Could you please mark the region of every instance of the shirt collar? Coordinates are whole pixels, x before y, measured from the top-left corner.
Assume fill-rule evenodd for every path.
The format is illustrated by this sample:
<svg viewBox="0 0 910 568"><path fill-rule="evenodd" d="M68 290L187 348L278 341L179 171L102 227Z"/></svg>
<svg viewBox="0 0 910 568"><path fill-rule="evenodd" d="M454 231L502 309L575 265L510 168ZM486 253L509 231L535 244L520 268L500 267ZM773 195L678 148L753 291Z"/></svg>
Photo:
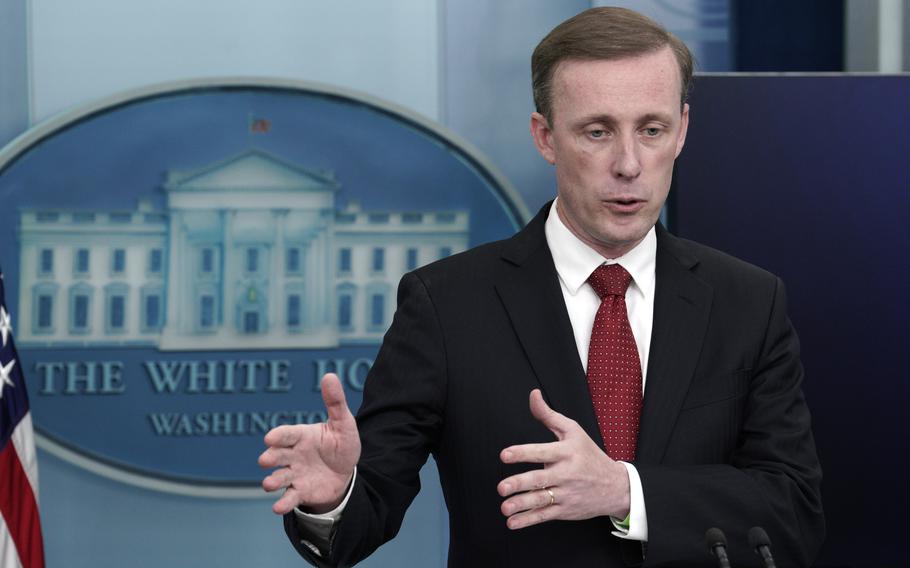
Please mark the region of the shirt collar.
<svg viewBox="0 0 910 568"><path fill-rule="evenodd" d="M606 259L596 251L576 237L564 224L557 213L558 199L553 202L545 224L545 233L558 275L571 295L575 296L593 271L598 265L618 263L629 272L632 277L635 289L645 298L653 297L655 285L656 251L656 232L654 226L650 229L642 241L626 254L616 259Z"/></svg>

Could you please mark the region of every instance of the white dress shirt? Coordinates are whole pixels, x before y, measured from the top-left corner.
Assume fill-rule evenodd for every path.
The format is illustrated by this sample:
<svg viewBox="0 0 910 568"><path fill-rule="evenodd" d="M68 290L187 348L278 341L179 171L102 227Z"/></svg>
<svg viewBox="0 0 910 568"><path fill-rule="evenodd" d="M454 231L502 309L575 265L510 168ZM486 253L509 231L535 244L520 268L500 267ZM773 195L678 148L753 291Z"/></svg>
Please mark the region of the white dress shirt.
<svg viewBox="0 0 910 568"><path fill-rule="evenodd" d="M578 238L564 225L557 212L558 198L551 208L545 226L546 239L554 261L572 327L579 356L582 366L587 370L589 344L595 317L600 304L600 298L587 282L588 277L601 264L619 264L630 273L632 279L625 296L628 316L640 358L642 373L642 388L644 392L653 317L656 276L656 232L653 227L638 245L621 257L614 259L606 259ZM647 541L647 519L640 477L633 465L624 462L629 476L631 498L628 530L616 525L615 535L624 538L643 541Z"/></svg>

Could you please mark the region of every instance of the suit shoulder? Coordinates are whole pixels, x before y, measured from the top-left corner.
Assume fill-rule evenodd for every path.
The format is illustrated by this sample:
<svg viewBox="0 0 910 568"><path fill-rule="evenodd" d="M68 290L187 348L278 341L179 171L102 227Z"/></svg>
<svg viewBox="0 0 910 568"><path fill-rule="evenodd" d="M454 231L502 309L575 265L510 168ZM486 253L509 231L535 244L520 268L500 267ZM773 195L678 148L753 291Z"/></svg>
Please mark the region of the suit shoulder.
<svg viewBox="0 0 910 568"><path fill-rule="evenodd" d="M684 247L697 262L693 270L701 278L716 283L722 283L739 284L763 288L768 287L775 288L778 284L779 278L770 271L715 248L691 240L680 238L676 238L680 246Z"/></svg>
<svg viewBox="0 0 910 568"><path fill-rule="evenodd" d="M464 282L476 282L485 280L497 271L502 261L503 252L510 239L506 239L479 245L467 250L433 262L419 268L412 273L424 283L428 288L446 285L453 285Z"/></svg>

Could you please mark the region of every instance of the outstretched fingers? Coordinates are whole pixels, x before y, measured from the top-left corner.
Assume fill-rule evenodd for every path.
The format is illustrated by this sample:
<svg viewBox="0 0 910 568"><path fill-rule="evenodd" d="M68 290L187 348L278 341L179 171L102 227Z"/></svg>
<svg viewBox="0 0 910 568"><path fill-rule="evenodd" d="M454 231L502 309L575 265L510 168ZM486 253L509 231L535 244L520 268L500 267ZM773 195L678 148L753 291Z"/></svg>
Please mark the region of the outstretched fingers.
<svg viewBox="0 0 910 568"><path fill-rule="evenodd" d="M501 451L500 458L503 463L534 463L545 464L552 463L557 461L565 456L565 452L562 446L557 442L551 442L547 443L535 443L511 446Z"/></svg>
<svg viewBox="0 0 910 568"><path fill-rule="evenodd" d="M526 527L543 523L561 518L562 509L559 505L533 507L518 513L509 516L506 521L507 527L512 530L522 529Z"/></svg>
<svg viewBox="0 0 910 568"><path fill-rule="evenodd" d="M297 490L292 486L287 488L282 496L274 503L272 508L274 513L281 515L285 515L294 509L301 501L301 497Z"/></svg>
<svg viewBox="0 0 910 568"><path fill-rule="evenodd" d="M321 389L329 421L319 424L280 425L267 433L264 439L267 448L258 458L259 465L265 468L278 468L263 479L262 486L266 491L276 491L284 489L284 493L272 506L276 513L285 514L301 504L316 510L331 510L342 500L360 454L360 443L356 422L347 405L341 382L336 374L326 374L323 378Z"/></svg>
<svg viewBox="0 0 910 568"><path fill-rule="evenodd" d="M530 491L543 489L553 484L556 480L552 474L552 471L547 469L536 469L530 471L508 477L500 482L497 486L497 492L503 497Z"/></svg>
<svg viewBox="0 0 910 568"><path fill-rule="evenodd" d="M301 440L302 431L294 425L282 425L274 428L268 432L264 438L265 444L271 448L287 448L292 447Z"/></svg>
<svg viewBox="0 0 910 568"><path fill-rule="evenodd" d="M292 473L290 469L286 468L281 468L273 472L262 480L262 486L265 491L270 492L291 486L292 480Z"/></svg>

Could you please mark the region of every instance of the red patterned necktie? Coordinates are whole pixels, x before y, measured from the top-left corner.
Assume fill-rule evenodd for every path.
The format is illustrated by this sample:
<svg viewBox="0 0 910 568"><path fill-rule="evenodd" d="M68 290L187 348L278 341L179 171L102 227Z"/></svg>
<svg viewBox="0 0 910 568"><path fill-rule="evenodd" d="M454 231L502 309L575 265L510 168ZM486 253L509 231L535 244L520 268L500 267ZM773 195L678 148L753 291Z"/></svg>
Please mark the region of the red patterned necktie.
<svg viewBox="0 0 910 568"><path fill-rule="evenodd" d="M639 355L626 310L625 293L632 276L618 264L600 266L593 271L587 281L602 300L594 321L589 348L587 374L590 393L607 454L614 460L633 461L635 457L642 397L642 376Z"/></svg>

